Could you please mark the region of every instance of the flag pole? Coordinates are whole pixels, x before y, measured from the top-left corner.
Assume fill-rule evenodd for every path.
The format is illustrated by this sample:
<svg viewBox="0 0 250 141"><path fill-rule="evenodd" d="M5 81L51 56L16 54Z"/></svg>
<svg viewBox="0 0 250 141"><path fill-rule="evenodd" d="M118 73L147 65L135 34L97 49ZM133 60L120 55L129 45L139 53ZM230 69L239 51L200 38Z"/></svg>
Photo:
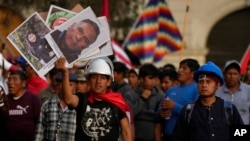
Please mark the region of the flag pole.
<svg viewBox="0 0 250 141"><path fill-rule="evenodd" d="M184 18L183 29L182 47L180 53L180 58L178 59L182 60L183 56L183 50L185 49L186 45L186 37L187 27L189 14L189 10L191 2L191 0L186 0L187 6L186 4L186 9Z"/></svg>

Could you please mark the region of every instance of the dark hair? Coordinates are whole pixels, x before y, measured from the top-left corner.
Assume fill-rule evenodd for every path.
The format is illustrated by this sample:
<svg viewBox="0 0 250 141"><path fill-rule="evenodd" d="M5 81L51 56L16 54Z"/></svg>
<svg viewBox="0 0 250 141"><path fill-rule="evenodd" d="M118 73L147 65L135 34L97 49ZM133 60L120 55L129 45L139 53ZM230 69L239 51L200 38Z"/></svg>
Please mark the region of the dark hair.
<svg viewBox="0 0 250 141"><path fill-rule="evenodd" d="M55 68L53 68L47 73L51 74L49 75L52 76L56 75L59 71L58 69L54 67Z"/></svg>
<svg viewBox="0 0 250 141"><path fill-rule="evenodd" d="M139 70L139 77L141 78L145 78L147 76L151 76L155 77L159 76L159 71L154 65L150 64L145 64L141 66Z"/></svg>
<svg viewBox="0 0 250 141"><path fill-rule="evenodd" d="M27 76L25 72L21 70L17 70L15 71L10 71L10 74L8 75L18 75L19 77L22 81L27 80Z"/></svg>
<svg viewBox="0 0 250 141"><path fill-rule="evenodd" d="M187 65L190 69L192 72L193 72L199 69L200 66L197 60L188 58L189 59L185 59L180 62L180 65L187 64Z"/></svg>
<svg viewBox="0 0 250 141"><path fill-rule="evenodd" d="M172 64L168 63L164 65L163 68L164 69L171 69L176 70L175 66Z"/></svg>
<svg viewBox="0 0 250 141"><path fill-rule="evenodd" d="M123 73L123 76L125 76L126 72L127 74L128 69L125 64L124 64L120 62L113 62L114 70L112 71L119 73Z"/></svg>
<svg viewBox="0 0 250 141"><path fill-rule="evenodd" d="M96 23L89 19L84 19L80 22L83 22L88 23L92 25L97 35L101 34L100 33L100 30L97 24L98 23ZM96 37L97 39L97 36ZM96 39L95 38L95 40L96 40Z"/></svg>
<svg viewBox="0 0 250 141"><path fill-rule="evenodd" d="M168 76L171 81L173 81L177 80L177 72L176 71L171 69L166 69L168 70L162 70L164 71L160 72L160 76L159 76L161 83L165 76L166 78Z"/></svg>
<svg viewBox="0 0 250 141"><path fill-rule="evenodd" d="M127 72L129 73L133 73L138 76L139 76L138 72L137 70L137 73L135 69L131 69Z"/></svg>

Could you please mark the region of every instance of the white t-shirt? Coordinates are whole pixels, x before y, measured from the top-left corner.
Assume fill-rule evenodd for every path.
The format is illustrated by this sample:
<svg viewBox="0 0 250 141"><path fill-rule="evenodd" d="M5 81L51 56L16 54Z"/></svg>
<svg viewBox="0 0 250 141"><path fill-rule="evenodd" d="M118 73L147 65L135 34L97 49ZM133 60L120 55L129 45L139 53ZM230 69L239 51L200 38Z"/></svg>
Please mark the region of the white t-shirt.
<svg viewBox="0 0 250 141"><path fill-rule="evenodd" d="M5 59L2 54L1 52L0 55L0 86L2 86L6 94L8 94L8 89L6 81L3 77L2 74L3 69L9 71L10 67L11 69L12 64Z"/></svg>

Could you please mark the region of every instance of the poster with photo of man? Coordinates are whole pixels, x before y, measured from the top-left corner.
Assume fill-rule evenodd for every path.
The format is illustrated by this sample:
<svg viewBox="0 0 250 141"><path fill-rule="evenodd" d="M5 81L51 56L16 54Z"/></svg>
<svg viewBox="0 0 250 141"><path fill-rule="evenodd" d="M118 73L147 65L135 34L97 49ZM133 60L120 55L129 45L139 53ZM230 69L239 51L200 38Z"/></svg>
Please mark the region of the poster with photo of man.
<svg viewBox="0 0 250 141"><path fill-rule="evenodd" d="M71 65L80 59L82 59L87 56L89 57L89 54L93 51L97 49L102 45L108 41L110 40L110 36L109 36L107 31L105 31L110 29L108 29L103 28L103 27L99 22L97 18L94 13L90 7L87 7L87 8L83 10L79 13L67 21L56 29L52 31L48 34L45 37L49 43L54 49L57 56L65 56L67 63L66 65L69 66Z"/></svg>
<svg viewBox="0 0 250 141"><path fill-rule="evenodd" d="M111 40L108 40L108 41L99 47L100 53L98 54L93 55L85 58L81 59L82 61L96 58L101 57L112 55L113 53L112 47ZM108 37L112 36L110 34L109 25L107 20L105 16L101 16L103 17L99 17L97 18L99 22L102 26L104 28L108 30L105 30L107 37Z"/></svg>
<svg viewBox="0 0 250 141"><path fill-rule="evenodd" d="M50 32L50 28L48 27L44 21L36 11L12 32L7 36L8 39L26 60L35 71L41 76L43 76L54 67L54 63L57 59L57 57L55 53L44 37L44 36Z"/></svg>
<svg viewBox="0 0 250 141"><path fill-rule="evenodd" d="M99 53L97 54L92 55L88 56L85 57L76 62L77 66L85 66L88 61L88 60L100 57L108 56L113 55L113 51L112 47L111 40L109 40L98 48L99 49ZM103 27L104 28L108 30L105 30L105 31L109 38L111 36L110 34L109 25L106 17L104 16L97 18L99 22Z"/></svg>
<svg viewBox="0 0 250 141"><path fill-rule="evenodd" d="M51 29L53 30L58 27L71 18L75 16L75 15L80 12L77 12L77 13L73 11L68 10L54 5L51 5L48 13L47 14L46 18L46 22ZM99 48L97 49L92 51L88 53L86 57L96 55L94 54L98 54L100 53L100 49ZM84 9L81 7L76 6L78 11L79 10L81 11Z"/></svg>

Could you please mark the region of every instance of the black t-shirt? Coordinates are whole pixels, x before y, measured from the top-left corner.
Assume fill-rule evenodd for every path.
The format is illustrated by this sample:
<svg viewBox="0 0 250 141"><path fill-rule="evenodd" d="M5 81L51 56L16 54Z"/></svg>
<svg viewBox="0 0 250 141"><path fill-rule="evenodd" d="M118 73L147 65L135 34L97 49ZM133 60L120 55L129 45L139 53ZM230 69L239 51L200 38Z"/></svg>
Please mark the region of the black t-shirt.
<svg viewBox="0 0 250 141"><path fill-rule="evenodd" d="M126 116L123 112L113 105L104 101L100 101L94 100L94 102L90 104L87 100L87 96L82 94L78 95L79 99L79 103L77 109L76 107L77 116L77 120L76 141L80 140L83 141L117 141L118 139L119 134L120 120Z"/></svg>

